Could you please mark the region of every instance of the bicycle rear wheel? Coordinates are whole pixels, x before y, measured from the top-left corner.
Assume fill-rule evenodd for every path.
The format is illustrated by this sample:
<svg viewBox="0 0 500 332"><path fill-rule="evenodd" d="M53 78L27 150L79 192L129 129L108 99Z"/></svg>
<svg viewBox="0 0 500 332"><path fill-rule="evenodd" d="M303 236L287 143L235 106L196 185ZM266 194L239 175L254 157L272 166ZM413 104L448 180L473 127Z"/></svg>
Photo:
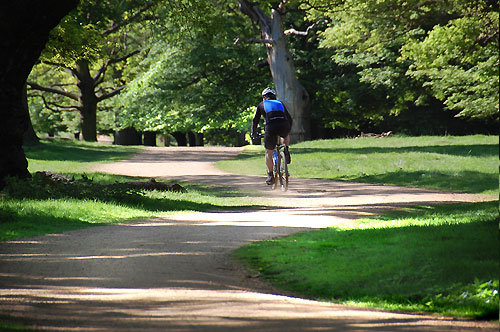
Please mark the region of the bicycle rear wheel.
<svg viewBox="0 0 500 332"><path fill-rule="evenodd" d="M273 160L274 162L274 180L271 188L274 190L276 189L278 184L279 178L280 162L280 158L278 154Z"/></svg>
<svg viewBox="0 0 500 332"><path fill-rule="evenodd" d="M279 164L279 174L281 190L285 193L288 189L289 179L288 166L286 160L285 155L283 151L281 151L278 159L282 161Z"/></svg>

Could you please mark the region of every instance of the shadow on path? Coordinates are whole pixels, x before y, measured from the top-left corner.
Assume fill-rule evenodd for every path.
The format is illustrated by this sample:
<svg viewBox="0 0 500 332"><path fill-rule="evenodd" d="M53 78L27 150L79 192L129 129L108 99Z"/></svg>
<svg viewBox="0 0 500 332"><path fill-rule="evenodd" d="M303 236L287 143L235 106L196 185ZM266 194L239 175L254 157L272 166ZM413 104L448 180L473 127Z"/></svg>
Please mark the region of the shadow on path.
<svg viewBox="0 0 500 332"><path fill-rule="evenodd" d="M170 217L119 225L96 227L87 229L0 243L0 315L17 318L34 329L56 331L355 331L436 331L498 331L498 324L473 322L418 315L401 314L359 309L286 296L278 291L241 271L228 257L229 252L245 243L282 236L308 229L327 226L410 204L480 200L485 197L454 194L407 188L316 180L292 179L290 192L270 191L263 182L263 177L230 175L214 168L212 162L235 155L241 149L213 148L148 148L145 152L128 161L98 166L96 171L134 176L163 177L171 180L254 190L270 201L271 208L253 211L177 214Z"/></svg>
<svg viewBox="0 0 500 332"><path fill-rule="evenodd" d="M271 215L267 226L261 215L262 226L250 226L244 222L233 221L231 226L207 220L188 221L190 215L183 215L181 219L167 218L122 225L106 226L22 240L0 243L0 314L14 317L37 329L55 331L314 331L476 331L478 327L483 331L496 331L495 325L417 315L391 313L359 309L280 295L266 285L242 273L226 256L228 251L248 242L280 236L307 229L300 227L273 227Z"/></svg>

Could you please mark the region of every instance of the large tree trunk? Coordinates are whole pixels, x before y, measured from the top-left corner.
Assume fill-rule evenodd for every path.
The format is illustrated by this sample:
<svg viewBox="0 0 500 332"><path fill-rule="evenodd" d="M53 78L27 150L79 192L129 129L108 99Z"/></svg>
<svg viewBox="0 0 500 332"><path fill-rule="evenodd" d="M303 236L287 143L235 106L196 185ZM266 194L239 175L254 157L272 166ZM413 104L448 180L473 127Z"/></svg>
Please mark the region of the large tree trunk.
<svg viewBox="0 0 500 332"><path fill-rule="evenodd" d="M310 104L310 99L308 93L298 80L294 64L284 32L281 14L278 9L272 9L271 16L266 15L257 5L254 5L248 1L240 1L240 9L253 20L259 24L262 40L259 41L266 44L268 60L275 87L278 97L285 105L293 118L294 122L290 136L292 143L310 139L310 122L309 118Z"/></svg>
<svg viewBox="0 0 500 332"><path fill-rule="evenodd" d="M293 60L289 50L288 44L284 33L281 15L278 11L273 9L271 16L272 23L271 26L271 36L275 43L267 47L268 58L274 83L278 97L287 107L294 121L290 137L292 143L294 143L310 139L310 121L309 117L310 107L310 99L308 93L298 80Z"/></svg>
<svg viewBox="0 0 500 332"><path fill-rule="evenodd" d="M130 127L115 132L114 143L112 144L121 145L141 145L142 143L142 139L141 135L135 128L131 127Z"/></svg>
<svg viewBox="0 0 500 332"><path fill-rule="evenodd" d="M196 137L194 132L190 131L187 134L188 138L188 142L189 146L191 146L192 147L197 146Z"/></svg>
<svg viewBox="0 0 500 332"><path fill-rule="evenodd" d="M182 132L175 132L171 134L176 140L178 146L187 146L187 141L186 134Z"/></svg>
<svg viewBox="0 0 500 332"><path fill-rule="evenodd" d="M145 131L143 135L143 145L148 146L156 146L156 132L146 131Z"/></svg>
<svg viewBox="0 0 500 332"><path fill-rule="evenodd" d="M0 187L2 187L6 176L29 177L30 175L27 169L28 164L22 147L23 135L27 128L28 118L22 103L22 92L27 78L32 68L38 59L48 39L49 33L69 11L77 6L78 0L18 0L14 1L0 1L0 50L0 109Z"/></svg>
<svg viewBox="0 0 500 332"><path fill-rule="evenodd" d="M203 133L195 133L196 145L197 146L204 146L204 137Z"/></svg>
<svg viewBox="0 0 500 332"><path fill-rule="evenodd" d="M93 142L97 142L97 131L96 127L97 121L96 116L98 99L95 93L95 82L90 73L89 64L88 60L78 60L76 66L77 79L78 81L77 85L80 91L80 108L81 128L82 136L84 141Z"/></svg>

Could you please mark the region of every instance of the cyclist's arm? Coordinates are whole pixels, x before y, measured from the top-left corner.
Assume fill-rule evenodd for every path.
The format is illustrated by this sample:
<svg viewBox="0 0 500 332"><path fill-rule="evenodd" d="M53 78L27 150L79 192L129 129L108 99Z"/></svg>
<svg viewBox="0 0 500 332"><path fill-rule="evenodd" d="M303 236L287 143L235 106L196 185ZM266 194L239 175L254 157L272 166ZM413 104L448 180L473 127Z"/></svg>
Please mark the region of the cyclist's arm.
<svg viewBox="0 0 500 332"><path fill-rule="evenodd" d="M252 137L257 131L257 128L260 121L261 115L261 104L259 104L253 118L252 128L251 133Z"/></svg>

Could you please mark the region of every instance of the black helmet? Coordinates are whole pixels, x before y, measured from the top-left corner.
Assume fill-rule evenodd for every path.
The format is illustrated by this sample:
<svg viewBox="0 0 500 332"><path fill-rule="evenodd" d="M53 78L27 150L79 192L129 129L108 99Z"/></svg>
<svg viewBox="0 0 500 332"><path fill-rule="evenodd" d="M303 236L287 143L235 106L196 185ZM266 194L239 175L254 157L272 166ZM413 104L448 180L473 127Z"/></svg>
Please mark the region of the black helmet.
<svg viewBox="0 0 500 332"><path fill-rule="evenodd" d="M269 97L276 98L276 91L273 89L269 87L266 87L262 92L262 97Z"/></svg>

